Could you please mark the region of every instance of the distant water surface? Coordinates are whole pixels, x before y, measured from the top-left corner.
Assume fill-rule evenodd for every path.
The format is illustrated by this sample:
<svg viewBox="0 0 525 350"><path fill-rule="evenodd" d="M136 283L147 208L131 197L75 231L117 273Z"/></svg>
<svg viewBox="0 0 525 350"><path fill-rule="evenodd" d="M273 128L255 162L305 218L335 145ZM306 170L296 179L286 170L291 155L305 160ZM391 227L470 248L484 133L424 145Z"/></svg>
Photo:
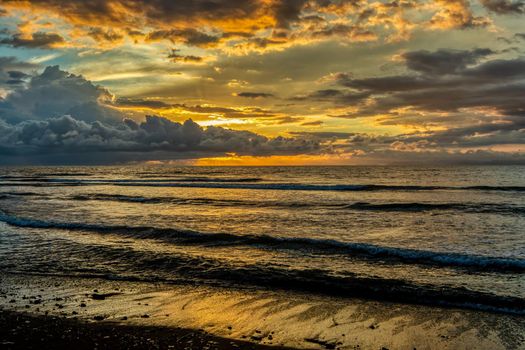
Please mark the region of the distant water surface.
<svg viewBox="0 0 525 350"><path fill-rule="evenodd" d="M436 305L449 305L514 313L525 313L525 167L443 167L437 168L381 167L199 167L128 166L124 167L46 167L0 169L0 269L21 274L42 274L204 285L232 288L267 288L346 297L360 297Z"/></svg>

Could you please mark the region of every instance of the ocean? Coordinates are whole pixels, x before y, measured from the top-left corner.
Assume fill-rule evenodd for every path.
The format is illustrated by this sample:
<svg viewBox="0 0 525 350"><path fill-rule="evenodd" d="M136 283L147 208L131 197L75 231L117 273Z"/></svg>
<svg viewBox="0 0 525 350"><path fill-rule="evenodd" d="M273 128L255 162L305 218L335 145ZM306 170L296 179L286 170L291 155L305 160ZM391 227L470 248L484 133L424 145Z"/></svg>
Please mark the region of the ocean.
<svg viewBox="0 0 525 350"><path fill-rule="evenodd" d="M0 270L16 275L57 276L74 279L93 278L104 280L198 286L231 290L268 290L299 293L321 297L353 298L480 310L517 315L525 314L525 166L405 167L194 167L138 166L104 167L17 167L0 169Z"/></svg>

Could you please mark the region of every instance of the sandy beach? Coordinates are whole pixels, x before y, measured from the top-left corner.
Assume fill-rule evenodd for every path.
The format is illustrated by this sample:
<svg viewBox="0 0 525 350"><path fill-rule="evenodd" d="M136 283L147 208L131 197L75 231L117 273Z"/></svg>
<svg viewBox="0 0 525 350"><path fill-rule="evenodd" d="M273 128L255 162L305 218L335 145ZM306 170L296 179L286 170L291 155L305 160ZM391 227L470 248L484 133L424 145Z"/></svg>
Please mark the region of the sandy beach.
<svg viewBox="0 0 525 350"><path fill-rule="evenodd" d="M189 349L264 349L270 346L280 348L341 349L524 349L525 322L524 317L472 311L351 299L344 300L258 290L233 292L204 290L199 287L192 288L159 284L153 287L147 284L89 279L73 279L54 277L22 276L3 274L2 279L0 301L2 324L1 343L8 349L42 348L65 349L73 345L81 349L123 349L127 348L158 349L178 348Z"/></svg>

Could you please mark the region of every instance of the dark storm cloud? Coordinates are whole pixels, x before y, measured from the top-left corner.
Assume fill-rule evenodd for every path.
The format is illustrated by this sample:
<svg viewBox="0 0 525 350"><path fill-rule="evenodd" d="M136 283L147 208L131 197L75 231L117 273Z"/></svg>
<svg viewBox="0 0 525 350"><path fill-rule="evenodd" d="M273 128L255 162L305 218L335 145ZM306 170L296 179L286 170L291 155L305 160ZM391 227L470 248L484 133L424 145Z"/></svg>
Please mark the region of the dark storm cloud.
<svg viewBox="0 0 525 350"><path fill-rule="evenodd" d="M342 118L375 117L378 123L385 125L396 125L441 126L447 130L418 133L411 135L399 135L393 138L382 138L382 144L400 142L419 147L424 144L435 148L446 147L453 148L484 147L509 144L525 144L525 58L487 60L494 52L488 49L460 50L417 51L409 52L402 55L408 72L404 74L379 77L361 78L354 78L352 74L342 73L334 75L335 82L340 88L315 91L301 98L322 101L330 101L339 107L346 106L353 107L351 111L336 116ZM369 150L377 149L381 145L368 142Z"/></svg>
<svg viewBox="0 0 525 350"><path fill-rule="evenodd" d="M170 104L157 100L134 99L120 97L114 101L114 106L125 107L129 107L150 108L157 109L168 108L172 108L174 105Z"/></svg>
<svg viewBox="0 0 525 350"><path fill-rule="evenodd" d="M60 70L58 66L48 66L41 74L31 77L27 84L14 90L6 97L0 100L0 117L12 122L34 119L45 119L53 116L70 115L80 120L89 121L97 120L110 122L120 120L122 116L120 112L106 106L103 101L110 102L113 97L107 90L93 84L81 76L73 74Z"/></svg>
<svg viewBox="0 0 525 350"><path fill-rule="evenodd" d="M432 52L426 50L406 52L402 56L405 60L408 69L426 74L438 75L445 74L452 74L464 69L469 65L475 64L482 58L494 53L494 51L487 49L477 49L465 51L459 50L446 50L443 49Z"/></svg>
<svg viewBox="0 0 525 350"><path fill-rule="evenodd" d="M239 97L252 98L265 98L274 97L274 95L269 93L259 92L240 92L242 93L238 93L235 95Z"/></svg>
<svg viewBox="0 0 525 350"><path fill-rule="evenodd" d="M26 83L26 79L30 78L31 76L23 72L19 71L7 71L8 78L5 82L6 84L11 85L20 85Z"/></svg>
<svg viewBox="0 0 525 350"><path fill-rule="evenodd" d="M155 116L147 116L144 122L139 123L129 119L122 120L123 114L108 106L122 107L179 108L199 113L245 113L231 108L195 105L171 104L153 100L115 99L106 89L94 85L83 77L60 70L57 66L49 66L40 74L32 76L26 87L13 90L0 104L0 163L19 163L29 158L32 162L72 162L81 163L84 156L95 162L94 155L99 154L101 163L140 160L173 159L219 155L230 153L259 156L276 155L290 155L319 152L319 143L313 140L280 137L270 138L248 131L237 131L211 126L205 129L191 120L181 123ZM0 64L7 69L17 67L17 61L4 59ZM9 70L7 75L25 80L28 76L19 71ZM265 111L256 108L249 109L245 112L263 116Z"/></svg>
<svg viewBox="0 0 525 350"><path fill-rule="evenodd" d="M446 152L442 148L481 147L497 144L525 144L523 119L514 113L505 120L435 132L425 132L393 136L383 136L338 132L291 132L292 138L269 138L252 132L231 130L218 127L203 128L190 120L181 124L161 117L151 116L141 123L126 119L121 121L121 114L108 107L178 108L196 113L253 116L272 115L268 111L257 108L246 108L241 111L234 108L204 105L170 104L155 100L121 98L115 99L106 89L94 85L82 77L62 71L57 67L47 67L42 74L28 77L16 61L5 59L2 67L14 78L29 79L26 88L17 89L1 103L2 112L10 111L0 117L0 162L5 164L36 163L113 163L134 161L180 159L219 156L229 153L258 156L337 153L341 151L365 155L381 163L385 159L394 162L425 153L429 161L439 154L442 159L446 159ZM499 74L505 78L508 67L502 68L500 61L488 61L477 66L460 69L451 76L461 74L464 78L477 71L478 83L488 81ZM523 87L500 84L483 84L496 98L503 94L515 102L513 107L509 100L501 102L503 107L519 111ZM466 159L470 162L485 162L496 159L497 152L470 154L467 159L455 154L452 159ZM303 117L278 116L274 122L289 124L305 121ZM340 100L348 93L325 92L319 95ZM502 154L500 159L510 163L521 161ZM397 97L404 93L415 94L415 91L404 90L392 93ZM511 69L520 74L519 64L515 62ZM14 114L25 117L14 120L6 118ZM117 113L112 119L107 117L108 110ZM349 75L340 75L340 79L352 80ZM375 91L365 91L366 95L375 96ZM66 111L73 116L63 116L60 111ZM54 111L46 116L43 111ZM430 99L422 98L426 105ZM506 92L493 90L505 88ZM465 97L458 94L461 102ZM388 94L380 92L381 98ZM477 98L473 95L466 100ZM446 97L437 97L441 101Z"/></svg>
<svg viewBox="0 0 525 350"><path fill-rule="evenodd" d="M19 71L9 71L7 72L10 78L15 79L21 79L30 77L31 76L23 72Z"/></svg>
<svg viewBox="0 0 525 350"><path fill-rule="evenodd" d="M20 61L15 57L12 57L0 56L0 71L7 71L5 72L12 70L12 71L25 69L32 69L37 67L37 66L31 63Z"/></svg>
<svg viewBox="0 0 525 350"><path fill-rule="evenodd" d="M484 7L493 12L500 14L521 14L525 13L525 2L520 0L516 1L504 0L480 0Z"/></svg>
<svg viewBox="0 0 525 350"><path fill-rule="evenodd" d="M305 5L309 1L305 0L283 0L279 1L275 1L272 5L273 7L272 9L275 15L277 22L277 26L281 28L289 28L290 23L298 20L301 13Z"/></svg>
<svg viewBox="0 0 525 350"><path fill-rule="evenodd" d="M172 152L171 157L177 160L179 152L199 152L203 155L214 155L234 152L241 155L257 155L298 154L315 152L319 147L316 142L309 140L279 137L269 138L247 131L238 131L215 127L203 128L191 120L179 123L155 116L147 116L145 121L140 123L127 119L117 124L107 124L97 121L89 123L65 116L38 121L27 121L14 125L0 121L0 153L4 155L44 154L60 153L78 157L84 153L103 152L107 154L124 152L145 153L159 151Z"/></svg>
<svg viewBox="0 0 525 350"><path fill-rule="evenodd" d="M37 67L30 63L18 61L15 57L0 57L0 87L3 86L9 90L25 83L30 76L27 72ZM0 97L0 107L2 104L2 100Z"/></svg>
<svg viewBox="0 0 525 350"><path fill-rule="evenodd" d="M25 83L25 81L20 79L10 79L4 82L7 84L10 85L19 85Z"/></svg>
<svg viewBox="0 0 525 350"><path fill-rule="evenodd" d="M519 58L520 59L503 60L501 59L490 61L472 68L462 71L460 76L471 79L476 80L471 82L475 83L476 81L481 82L485 81L489 83L500 82L509 82L511 81L525 78L525 59Z"/></svg>
<svg viewBox="0 0 525 350"><path fill-rule="evenodd" d="M361 102L371 95L370 93L365 91L362 92L348 91L336 89L324 89L322 90L318 90L306 95L298 96L293 97L291 100L300 101L331 101L335 102L339 104L348 104L357 103Z"/></svg>
<svg viewBox="0 0 525 350"><path fill-rule="evenodd" d="M58 34L52 33L36 32L31 35L31 38L24 38L19 34L15 34L7 38L0 39L0 45L7 45L15 47L38 48L49 48L54 46L65 42L64 38Z"/></svg>
<svg viewBox="0 0 525 350"><path fill-rule="evenodd" d="M504 122L496 122L482 125L457 128L436 132L423 139L445 146L451 146L459 144L463 147L473 147L488 146L496 144L525 144L525 123L521 122L521 128L516 128L512 125ZM406 139L410 140L410 136ZM416 137L422 139L422 137Z"/></svg>
<svg viewBox="0 0 525 350"><path fill-rule="evenodd" d="M411 70L420 74L412 74L356 79L345 73L340 73L336 76L339 84L351 88L369 91L373 93L388 93L431 89L464 87L481 88L485 85L498 83L502 84L511 82L525 78L525 59L515 59L505 60L499 59L488 61L473 67L466 67L467 58L472 60L475 51L467 51L462 54L455 52L448 57L457 56L458 60L446 60L442 62L431 64L435 58L444 54L438 52L421 54L421 51L404 54L403 57L407 57L405 64ZM422 56L429 56L423 61ZM482 48L481 52L486 51Z"/></svg>
<svg viewBox="0 0 525 350"><path fill-rule="evenodd" d="M321 99L337 97L341 96L343 93L342 91L334 89L325 89L323 90L319 90L312 93L307 96L306 97L306 98L313 99Z"/></svg>
<svg viewBox="0 0 525 350"><path fill-rule="evenodd" d="M414 90L436 86L434 85L438 82L433 79L425 76L412 76L406 75L381 77L377 78L371 78L355 79L345 74L340 74L338 78L339 82L343 86L364 91L370 91L371 93L375 93Z"/></svg>
<svg viewBox="0 0 525 350"><path fill-rule="evenodd" d="M488 61L472 66L493 51L486 49L477 49L468 51L454 51L440 50L433 52L422 51L408 52L403 55L407 68L413 72L408 74L373 78L355 79L349 74L342 73L337 76L337 83L345 87L351 88L354 94L367 94L375 101L375 105L365 106L357 114L364 115L378 113L386 113L397 108L409 107L429 111L443 111L456 112L461 109L475 107L494 108L501 113L510 117L514 115L521 116L525 107L525 60L520 58L507 60L499 59ZM335 93L333 99L337 104L341 102L340 95Z"/></svg>

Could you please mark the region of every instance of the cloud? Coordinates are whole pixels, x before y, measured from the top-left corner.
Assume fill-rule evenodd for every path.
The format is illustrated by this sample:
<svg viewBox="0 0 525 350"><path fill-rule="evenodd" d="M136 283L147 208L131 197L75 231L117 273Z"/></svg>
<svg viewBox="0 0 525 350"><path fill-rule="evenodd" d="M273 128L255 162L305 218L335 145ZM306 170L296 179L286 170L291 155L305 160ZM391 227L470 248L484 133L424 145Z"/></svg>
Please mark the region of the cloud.
<svg viewBox="0 0 525 350"><path fill-rule="evenodd" d="M168 40L173 43L182 43L191 46L208 47L212 47L217 45L221 38L221 36L213 35L202 32L192 28L185 28L183 29L157 30L149 33L146 37L146 41L153 42L153 41Z"/></svg>
<svg viewBox="0 0 525 350"><path fill-rule="evenodd" d="M374 118L374 123L385 126L400 126L420 130L414 134L401 135L388 139L388 143L401 142L405 144L421 146L421 142L428 142L428 147L438 150L462 149L508 145L525 145L525 62L523 58L507 59L487 59L496 52L488 49L452 50L441 49L434 51L408 51L399 56L403 61L407 70L406 74L364 78L356 78L350 73L341 73L332 75L337 89L316 90L302 98L309 100L331 102L340 108L349 107L346 113L336 115L343 118L367 117Z"/></svg>
<svg viewBox="0 0 525 350"><path fill-rule="evenodd" d="M290 155L317 152L319 145L313 141L281 137L269 138L247 131L237 131L211 126L205 129L190 119L181 124L156 116L147 116L145 121L140 124L128 118L117 124L106 124L98 121L87 123L68 116L63 116L39 121L32 120L13 125L0 121L0 153L5 162L13 161L12 158L21 157L45 158L57 154L62 154L64 163L81 162L83 155L103 154L104 161L117 163L122 153L127 153L126 160L131 153L135 160L158 159L157 157L172 159L187 158L189 152L192 157L222 155L229 153L260 156L275 155Z"/></svg>
<svg viewBox="0 0 525 350"><path fill-rule="evenodd" d="M474 15L469 3L467 0L434 0L433 3L438 10L431 19L429 24L431 28L440 29L452 29L456 28L463 29L479 28L488 26L491 22L488 18Z"/></svg>
<svg viewBox="0 0 525 350"><path fill-rule="evenodd" d="M268 137L249 131L232 130L214 126L205 128L190 120L181 123L157 116L148 116L142 123L124 118L127 109L137 111L144 109L162 112L168 110L173 113L180 111L186 115L211 115L229 118L255 118L271 120L273 125L287 124L287 130L295 124L303 127L323 125L321 121L307 121L306 117L277 113L257 107L228 107L202 104L170 103L156 99L115 97L107 89L95 85L81 76L62 71L56 66L47 67L41 74L30 72L35 68L12 59L0 60L0 72L4 72L5 79L22 80L0 103L0 161L4 164L114 163L151 160L188 159L223 156L227 154L255 156L304 155L339 157L348 157L349 161L384 163L403 163L409 158L413 163L435 161L445 162L448 156L452 162L490 163L498 161L512 163L522 163L525 140L525 109L523 105L525 63L520 59L507 60L495 59L486 61L492 53L481 49L460 51L410 51L401 55L408 73L392 76L356 79L349 73L334 74L330 82L338 88L318 90L304 96L298 102L313 99L316 104L335 103L339 106L352 105L356 112L348 111L347 117L368 115L376 117L375 123L385 125L440 123L441 128L419 130L392 135L365 134L330 128L316 132L291 131L288 137ZM487 114L472 114L469 108L492 108ZM510 148L506 154L491 149L503 146ZM430 64L437 57L445 57L443 64ZM417 113L418 109L431 113L437 111L434 117Z"/></svg>
<svg viewBox="0 0 525 350"><path fill-rule="evenodd" d="M368 41L374 41L378 39L378 35L373 32L362 27L358 25L352 25L336 23L338 24L328 25L313 32L312 37L316 38L320 38L341 37L350 39L355 42Z"/></svg>
<svg viewBox="0 0 525 350"><path fill-rule="evenodd" d="M520 0L516 1L502 0L480 0L484 7L493 12L500 14L521 14L525 13L525 2Z"/></svg>
<svg viewBox="0 0 525 350"><path fill-rule="evenodd" d="M122 41L123 37L123 35L119 33L112 29L108 29L106 30L100 27L93 27L89 29L88 34L91 37L96 41L114 42L118 42Z"/></svg>
<svg viewBox="0 0 525 350"><path fill-rule="evenodd" d="M36 65L30 63L24 62L18 60L14 57L0 57L0 90L4 88L9 90L13 88L13 85L20 85L25 83L30 76L28 73L37 67ZM0 105L2 100L0 95Z"/></svg>
<svg viewBox="0 0 525 350"><path fill-rule="evenodd" d="M20 71L7 71L8 78L9 79L5 81L5 84L12 85L20 85L26 83L26 79L30 77L30 75Z"/></svg>
<svg viewBox="0 0 525 350"><path fill-rule="evenodd" d="M324 131L320 131L318 132L291 132L290 134L294 135L295 136L299 136L314 139L336 139L334 140L342 139L346 139L352 136L356 135L356 133L348 132L336 132Z"/></svg>
<svg viewBox="0 0 525 350"><path fill-rule="evenodd" d="M341 89L322 89L310 93L306 95L301 95L291 98L291 100L298 101L332 101L344 104L355 103L361 102L370 96L370 93L366 91L361 92L340 90Z"/></svg>
<svg viewBox="0 0 525 350"><path fill-rule="evenodd" d="M485 126L481 129L472 127L459 128L434 132L417 132L408 134L392 135L376 135L363 133L331 132L291 132L294 137L317 140L325 151L348 157L348 161L358 164L521 164L525 164L525 130L508 130ZM509 149L505 151L500 151L493 149L494 145L502 146L509 145Z"/></svg>
<svg viewBox="0 0 525 350"><path fill-rule="evenodd" d="M65 39L60 35L56 33L51 33L37 32L32 34L30 38L26 38L19 34L15 34L10 37L0 39L0 45L7 45L15 47L38 48L51 48L61 44L65 43Z"/></svg>
<svg viewBox="0 0 525 350"><path fill-rule="evenodd" d="M363 42L381 40L390 42L408 39L412 32L420 30L467 29L486 27L492 23L490 19L477 15L468 0L433 0L423 1L411 0L382 2L373 0L348 1L342 0L203 0L182 1L162 0L137 0L133 1L117 0L78 1L56 0L28 0L24 1L4 1L7 15L18 15L22 13L42 14L57 17L85 36L99 38L108 44L121 45L120 35L126 35L135 42L144 41L148 42L167 40L173 43L204 48L219 48L229 53L243 54L255 51L280 50L293 45L300 45L323 40L336 40L348 42ZM506 0L483 0L485 7L496 13L517 12L521 9L521 2L510 2ZM108 32L100 28L112 28Z"/></svg>
<svg viewBox="0 0 525 350"><path fill-rule="evenodd" d="M462 50L448 50L442 49L432 52L425 50L407 52L401 55L405 62L407 67L411 70L426 74L435 75L452 74L464 69L468 66L479 62L479 60L495 52L490 49L484 49Z"/></svg>
<svg viewBox="0 0 525 350"><path fill-rule="evenodd" d="M320 126L324 124L324 122L322 121L316 120L318 121L309 121L301 123L302 126Z"/></svg>
<svg viewBox="0 0 525 350"><path fill-rule="evenodd" d="M481 107L494 109L503 115L511 116L516 115L522 115L525 108L525 101L520 97L524 93L525 85L525 60L519 58L506 60L502 59L497 59L470 66L493 51L483 49L461 51L450 51L440 50L433 52L421 51L404 53L406 67L417 74L412 74L356 79L349 74L341 73L336 76L338 83L343 86L353 89L354 94L367 94L376 102L356 113L387 113L400 108L413 108L429 111L438 111L457 112L463 108ZM340 97L335 100L340 103Z"/></svg>
<svg viewBox="0 0 525 350"><path fill-rule="evenodd" d="M101 163L113 163L131 161L208 157L232 153L251 156L292 155L319 152L319 144L315 141L296 138L276 137L270 138L248 131L236 131L213 126L204 128L191 120L180 123L158 116L147 116L142 123L124 118L124 114L116 107L177 108L196 113L216 113L267 116L267 112L256 108L247 108L240 110L224 107L176 104L168 104L162 101L121 98L116 98L104 88L94 85L83 77L60 70L58 66L48 66L41 74L29 75L19 70L7 70L7 76L13 79L28 80L24 87L17 87L0 102L0 162L13 164L22 162L49 163L80 163L87 161L96 163L97 154ZM0 60L0 67L7 69L17 68L22 65L13 59Z"/></svg>
<svg viewBox="0 0 525 350"><path fill-rule="evenodd" d="M48 66L41 74L32 76L26 84L17 87L8 94L4 99L0 99L0 117L11 122L17 122L25 120L34 120L44 119L55 116L70 115L80 120L89 121L99 120L108 122L121 120L121 113L107 105L113 98L109 91L92 83L81 76L73 74L60 70L58 66Z"/></svg>
<svg viewBox="0 0 525 350"><path fill-rule="evenodd" d="M236 93L235 96L249 98L265 98L274 97L274 95L270 93L258 92L242 92L240 93Z"/></svg>
<svg viewBox="0 0 525 350"><path fill-rule="evenodd" d="M165 102L157 100L133 99L120 97L113 101L114 106L125 107L130 107L149 108L156 109L169 108L173 108L174 106L173 104L169 104Z"/></svg>
<svg viewBox="0 0 525 350"><path fill-rule="evenodd" d="M176 109L181 111L195 113L195 114L220 115L226 118L267 118L276 116L272 111L256 107L244 107L240 108L209 105L192 105L181 103L167 103L159 100L145 99L116 98L111 104L111 105L117 108L122 107L132 107L156 110L169 109Z"/></svg>
<svg viewBox="0 0 525 350"><path fill-rule="evenodd" d="M412 165L416 164L433 166L438 165L525 165L525 154L516 152L504 152L488 150L470 150L462 152L441 150L437 151L425 150L413 151L415 150L399 150L394 149L386 151L377 151L366 153L357 152L352 155L352 161L357 164L370 164L375 165L379 164L388 165Z"/></svg>
<svg viewBox="0 0 525 350"><path fill-rule="evenodd" d="M173 62L178 63L176 62L195 63L199 63L203 61L203 57L196 56L192 55L183 55L179 54L180 50L174 49L173 48L171 52L168 56L169 59Z"/></svg>
<svg viewBox="0 0 525 350"><path fill-rule="evenodd" d="M275 118L274 117L273 122L278 125L288 124L297 123L302 121L305 119L302 117L297 117L287 116L283 116L285 117L281 117Z"/></svg>

